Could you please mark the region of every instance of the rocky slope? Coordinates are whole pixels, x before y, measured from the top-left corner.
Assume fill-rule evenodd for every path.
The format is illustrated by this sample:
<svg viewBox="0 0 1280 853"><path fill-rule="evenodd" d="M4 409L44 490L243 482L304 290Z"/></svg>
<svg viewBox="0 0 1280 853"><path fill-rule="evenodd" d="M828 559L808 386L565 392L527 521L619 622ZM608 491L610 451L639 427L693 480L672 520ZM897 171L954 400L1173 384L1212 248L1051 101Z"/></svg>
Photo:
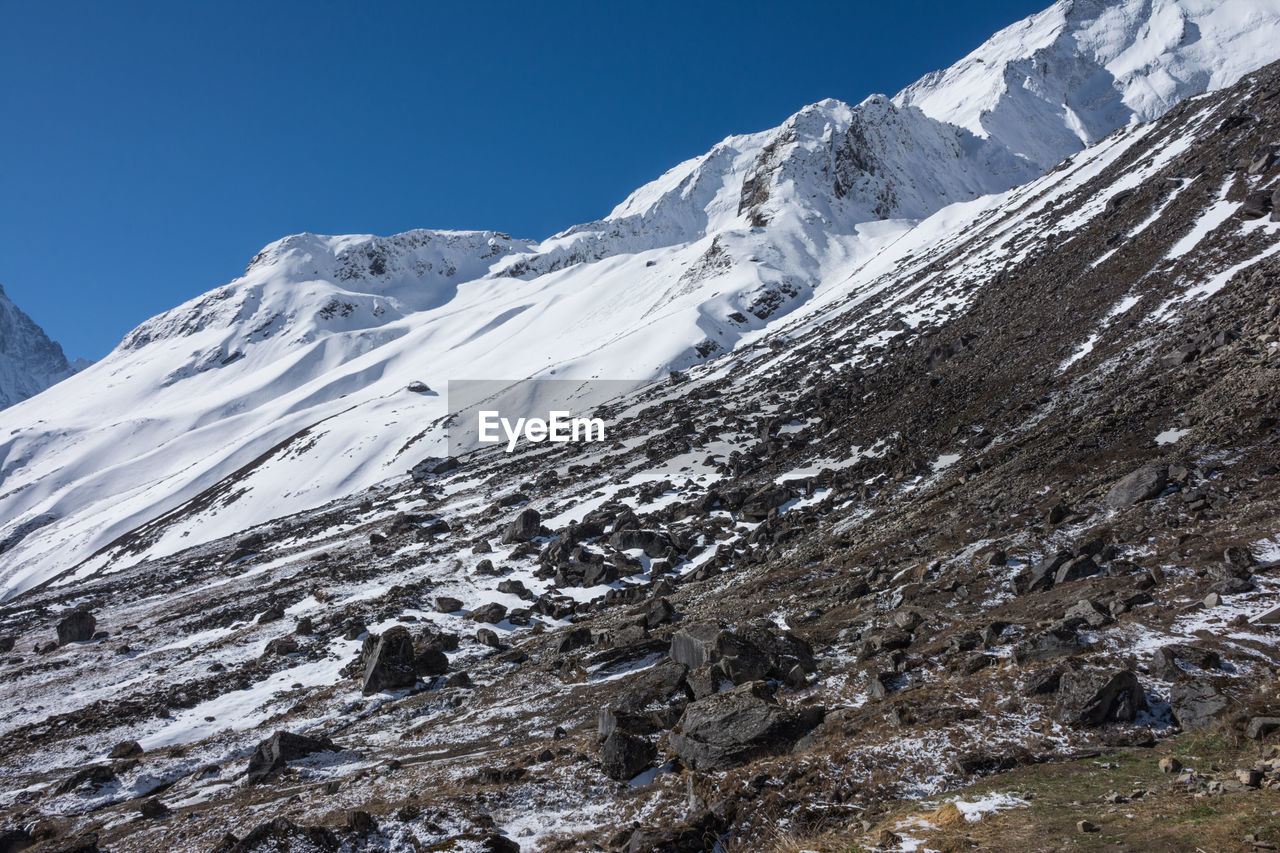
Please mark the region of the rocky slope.
<svg viewBox="0 0 1280 853"><path fill-rule="evenodd" d="M326 503L243 527L183 537L231 513L261 470L324 442L323 427L303 432L105 543L92 562L14 597L0 610L7 715L0 723L5 839L44 850L660 850L913 849L958 815L1027 808L1024 792L1000 787L1001 775L1088 756L1102 774L1116 750L1163 749L1181 733L1208 731L1246 743L1277 737L1280 652L1279 408L1280 362L1280 66L1267 66L1228 89L1181 103L1156 121L1116 131L1021 187L938 210L737 346L609 405L612 443L475 454L453 468L407 470L430 451L418 444L395 476ZM1223 804L1280 786L1279 764L1261 755L1262 766L1201 766L1176 778L1177 796ZM912 824L902 805L985 777L989 794ZM340 246L314 237L288 263L325 263ZM1079 814L1123 841L1123 812L1103 821L1094 802ZM1058 840L1030 837L994 849L1062 849ZM1274 825L1247 828L1261 844L1275 843ZM1190 832L1169 845L1195 850Z"/></svg>
<svg viewBox="0 0 1280 853"><path fill-rule="evenodd" d="M955 67L930 75L893 98L873 96L855 106L828 100L806 107L776 129L730 138L633 193L608 216L538 242L491 232L414 231L392 237L297 235L265 248L240 278L142 324L104 361L0 419L0 595L5 598L71 573L85 577L108 568L100 555L113 541L167 518L165 536L149 536L147 549L115 554L112 568L232 534L263 520L307 511L397 476L423 456L443 453L447 380L549 376L649 381L778 334L785 325L884 283L882 272L963 228L995 202L991 195L1025 183L1119 127L1157 116L1186 96L1227 85L1247 71L1280 58L1280 2L1273 0L1064 2L1002 32ZM196 513L169 514L233 476L236 496Z"/></svg>
<svg viewBox="0 0 1280 853"><path fill-rule="evenodd" d="M0 286L0 408L4 408L34 396L54 384L65 379L86 364L70 364L59 345L49 339L42 329L14 304Z"/></svg>

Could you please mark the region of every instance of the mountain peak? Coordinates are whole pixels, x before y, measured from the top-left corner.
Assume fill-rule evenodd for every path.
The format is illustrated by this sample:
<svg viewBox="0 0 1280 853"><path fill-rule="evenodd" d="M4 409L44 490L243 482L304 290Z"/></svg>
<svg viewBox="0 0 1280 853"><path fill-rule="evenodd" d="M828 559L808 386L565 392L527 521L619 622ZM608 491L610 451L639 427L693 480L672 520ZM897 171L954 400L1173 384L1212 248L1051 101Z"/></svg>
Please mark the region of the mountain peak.
<svg viewBox="0 0 1280 853"><path fill-rule="evenodd" d="M916 107L926 115L995 142L1045 169L1120 127L1157 118L1184 98L1231 85L1245 74L1280 58L1280 0L1061 0L1049 8L1004 29L948 69L931 73L901 91L893 100L901 107Z"/></svg>
<svg viewBox="0 0 1280 853"><path fill-rule="evenodd" d="M69 364L60 345L49 339L43 330L27 315L17 307L0 286L0 409L30 398L75 372L80 367Z"/></svg>

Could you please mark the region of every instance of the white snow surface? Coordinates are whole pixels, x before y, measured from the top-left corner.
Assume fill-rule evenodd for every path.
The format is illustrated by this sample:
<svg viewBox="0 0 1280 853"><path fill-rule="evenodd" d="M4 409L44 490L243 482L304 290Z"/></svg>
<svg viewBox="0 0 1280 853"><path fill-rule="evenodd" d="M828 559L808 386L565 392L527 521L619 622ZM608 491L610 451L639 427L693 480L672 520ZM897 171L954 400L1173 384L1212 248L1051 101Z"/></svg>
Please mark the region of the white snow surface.
<svg viewBox="0 0 1280 853"><path fill-rule="evenodd" d="M445 386L449 379L592 378L650 380L759 339L766 330L805 322L821 310L852 311L883 288L884 274L912 255L952 240L1027 183L1060 193L1104 166L1145 130L1109 138L1082 155L1071 171L1038 178L1062 158L1135 121L1153 118L1189 95L1225 85L1280 57L1280 0L1062 2L1001 32L952 68L929 75L893 98L875 94L855 106L830 99L808 106L772 130L731 137L634 192L606 217L537 242L494 232L419 230L389 237L294 235L266 246L240 277L141 324L104 360L0 414L0 600L45 581L61 582L178 550L331 501L405 472L425 456L444 455ZM959 295L941 303L924 282L893 297L910 323L929 322L964 304ZM99 553L118 538L151 522L158 533L137 549ZM418 381L433 391L407 390Z"/></svg>

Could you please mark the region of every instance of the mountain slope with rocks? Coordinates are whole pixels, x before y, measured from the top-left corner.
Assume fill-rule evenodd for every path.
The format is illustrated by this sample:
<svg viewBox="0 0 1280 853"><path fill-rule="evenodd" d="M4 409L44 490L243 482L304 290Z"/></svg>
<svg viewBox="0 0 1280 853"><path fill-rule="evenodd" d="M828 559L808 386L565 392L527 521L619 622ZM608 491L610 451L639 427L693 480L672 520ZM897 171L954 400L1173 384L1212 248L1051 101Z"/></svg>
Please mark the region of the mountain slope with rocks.
<svg viewBox="0 0 1280 853"><path fill-rule="evenodd" d="M59 344L49 339L42 329L14 304L0 286L0 408L4 408L27 399L70 376L88 363L83 362L69 363Z"/></svg>
<svg viewBox="0 0 1280 853"><path fill-rule="evenodd" d="M1203 821L1205 810L1244 815L1279 786L1280 668L1280 419L1280 65L1269 65L1224 90L1183 101L1152 122L1119 128L1026 184L938 209L848 265L833 265L809 295L724 353L660 366L684 369L636 388L602 408L614 426L609 446L544 444L415 467L432 449L416 445L397 473L303 509L209 531L265 467L326 441L318 425L102 544L91 562L12 595L0 609L8 713L0 725L0 801L9 840L41 850L251 850L624 851L918 849L965 849L969 822L1030 809L1036 768L1074 767L1073 791L1111 791L1051 816L1086 840L1125 840L1125 803ZM224 325L162 322L141 351L163 340L213 346ZM1138 789L1109 787L1143 753L1183 757ZM495 234L465 237L467 251L492 252L502 270L538 256ZM338 244L324 237L279 256L323 276ZM1219 765L1182 739L1208 734L1249 746ZM1063 849L1058 837L983 836L992 850ZM1233 837L1243 846L1280 841L1261 817ZM489 295L523 279L518 271L479 280ZM310 316L282 319L290 339L313 329ZM793 235L775 218L744 233ZM1166 849L1196 849L1188 833L1162 839ZM597 264L577 263L546 275L578 276ZM223 310L213 303L182 309L195 318ZM234 287L225 311L246 319ZM977 783L978 801L946 795ZM384 311L405 311L388 291Z"/></svg>
<svg viewBox="0 0 1280 853"><path fill-rule="evenodd" d="M413 231L391 237L294 235L263 249L241 277L142 324L106 359L0 419L0 597L96 573L128 564L227 536L263 520L311 510L401 475L421 458L444 454L445 384L453 379L602 378L643 383L761 342L873 280L888 266L962 228L1004 192L1041 176L1064 157L1133 122L1157 117L1183 97L1233 83L1241 74L1280 58L1280 9L1275 0L1126 2L1063 2L1000 33L952 69L931 74L894 98L875 95L854 106L830 100L808 106L771 131L731 137L635 192L608 216L538 242L492 232ZM233 480L236 486L195 513L189 506ZM125 552L112 546L123 540L147 544Z"/></svg>

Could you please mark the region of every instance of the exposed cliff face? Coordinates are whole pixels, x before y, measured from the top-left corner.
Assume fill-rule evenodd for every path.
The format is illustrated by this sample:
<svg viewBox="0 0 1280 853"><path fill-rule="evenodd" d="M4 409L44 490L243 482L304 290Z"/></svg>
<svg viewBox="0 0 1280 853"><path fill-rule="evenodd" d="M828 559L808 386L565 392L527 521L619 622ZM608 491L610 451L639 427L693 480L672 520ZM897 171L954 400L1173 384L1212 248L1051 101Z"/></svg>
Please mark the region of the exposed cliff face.
<svg viewBox="0 0 1280 853"><path fill-rule="evenodd" d="M73 365L68 362L59 344L49 339L42 329L14 304L0 286L0 408L7 407L33 396L71 375L79 365Z"/></svg>

